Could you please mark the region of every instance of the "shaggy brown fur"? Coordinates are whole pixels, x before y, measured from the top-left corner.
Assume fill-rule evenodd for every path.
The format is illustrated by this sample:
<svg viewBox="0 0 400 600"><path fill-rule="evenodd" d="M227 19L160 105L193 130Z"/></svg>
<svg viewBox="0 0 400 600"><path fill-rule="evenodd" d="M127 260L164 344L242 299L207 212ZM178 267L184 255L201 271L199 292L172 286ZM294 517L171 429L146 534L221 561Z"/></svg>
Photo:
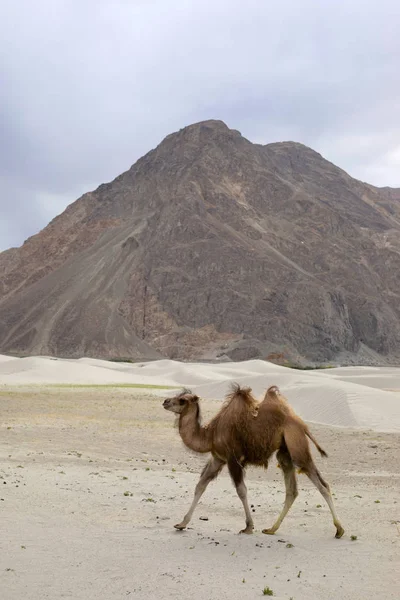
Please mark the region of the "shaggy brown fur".
<svg viewBox="0 0 400 600"><path fill-rule="evenodd" d="M323 479L313 461L309 447L307 437L313 441L322 456L326 456L325 452L319 445L304 422L297 416L277 387L273 386L268 389L262 402L258 402L252 395L250 388L243 388L235 384L225 403L215 417L207 425L202 426L200 413L199 398L186 389L176 396L165 400L163 404L164 408L179 415L179 432L185 445L196 452L203 453L211 452L212 456L202 472L191 507L181 523L174 526L178 529L184 529L189 523L197 504L209 483L219 474L226 464L244 508L246 519L246 526L242 533L252 533L254 526L247 500L247 490L244 480L244 469L249 464L267 467L269 458L275 451L285 479L286 495L284 507L275 524L270 529L264 529L263 533L272 534L276 532L298 494L295 467L307 475L324 497L331 511L336 530L336 537L340 538L344 532L335 512L329 486Z"/></svg>

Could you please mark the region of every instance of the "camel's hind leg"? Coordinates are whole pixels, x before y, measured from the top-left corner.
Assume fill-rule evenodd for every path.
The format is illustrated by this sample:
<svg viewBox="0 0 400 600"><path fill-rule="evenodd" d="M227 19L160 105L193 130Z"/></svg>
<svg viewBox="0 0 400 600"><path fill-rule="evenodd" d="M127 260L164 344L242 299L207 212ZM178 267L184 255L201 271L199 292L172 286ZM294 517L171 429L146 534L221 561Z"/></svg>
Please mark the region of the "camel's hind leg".
<svg viewBox="0 0 400 600"><path fill-rule="evenodd" d="M291 457L286 448L285 449L281 448L277 454L277 458L280 466L281 466L284 476L286 494L284 506L278 518L272 527L261 531L266 534L273 534L277 531L286 515L290 509L294 501L298 495L297 484L295 470Z"/></svg>
<svg viewBox="0 0 400 600"><path fill-rule="evenodd" d="M189 510L185 516L181 523L175 525L174 527L179 530L185 529L192 517L194 511L200 499L210 482L218 475L225 463L221 460L213 456L206 465L200 477L200 479L196 486L194 498Z"/></svg>
<svg viewBox="0 0 400 600"><path fill-rule="evenodd" d="M245 513L246 521L246 528L242 530L238 533L244 533L249 534L253 533L254 525L247 499L247 488L244 481L244 470L242 466L236 459L237 458L233 458L228 461L228 467L231 477L236 488L237 493L243 505Z"/></svg>
<svg viewBox="0 0 400 600"><path fill-rule="evenodd" d="M317 469L313 463L309 468L303 469L303 473L304 471L320 492L328 505L332 515L334 524L336 528L336 538L341 538L344 533L344 529L338 519L333 502L333 501L328 483L324 480Z"/></svg>
<svg viewBox="0 0 400 600"><path fill-rule="evenodd" d="M284 440L293 463L295 465L301 469L301 471L307 475L321 493L328 505L330 509L336 529L336 538L342 537L344 530L339 521L335 511L332 498L328 484L324 481L314 463L310 451L303 423L293 418L291 418L284 427Z"/></svg>

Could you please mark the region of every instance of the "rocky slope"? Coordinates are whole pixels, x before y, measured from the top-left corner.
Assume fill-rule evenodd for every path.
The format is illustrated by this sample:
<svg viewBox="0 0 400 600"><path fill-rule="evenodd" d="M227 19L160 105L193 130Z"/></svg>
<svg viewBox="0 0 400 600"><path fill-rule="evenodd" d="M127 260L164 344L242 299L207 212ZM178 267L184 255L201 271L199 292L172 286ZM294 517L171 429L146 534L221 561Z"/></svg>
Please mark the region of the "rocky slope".
<svg viewBox="0 0 400 600"><path fill-rule="evenodd" d="M0 351L21 354L52 354L61 356L205 358L226 355L236 360L271 356L294 361L383 363L400 360L400 189L378 188L355 180L309 148L292 142L256 146L218 120L191 125L171 135L118 178L81 197L22 247L0 253Z"/></svg>

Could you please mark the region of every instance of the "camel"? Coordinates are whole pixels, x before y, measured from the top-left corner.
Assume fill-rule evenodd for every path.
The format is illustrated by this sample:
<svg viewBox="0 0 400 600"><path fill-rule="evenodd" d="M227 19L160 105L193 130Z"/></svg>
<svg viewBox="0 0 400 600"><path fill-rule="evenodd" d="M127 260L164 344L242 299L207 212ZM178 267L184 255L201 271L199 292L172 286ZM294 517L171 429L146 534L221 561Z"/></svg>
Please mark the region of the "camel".
<svg viewBox="0 0 400 600"><path fill-rule="evenodd" d="M344 532L336 513L328 483L322 477L313 461L307 437L313 442L322 456L327 456L314 437L305 422L297 416L276 385L269 387L262 401L258 402L251 394L251 389L234 384L231 392L220 410L208 424L203 427L201 420L199 397L186 388L174 397L165 399L162 406L167 410L178 414L179 432L183 442L188 448L197 453L211 453L211 457L202 472L196 487L193 501L182 521L174 527L180 531L186 528L202 495L210 482L218 476L222 469L226 464L244 509L246 522L246 526L240 533L252 534L254 525L247 498L247 490L244 480L245 469L248 464L267 468L269 459L275 451L280 468L283 470L286 493L283 509L273 526L262 531L266 534L275 534L298 495L295 467L306 474L322 495L329 507L336 530L335 538L341 538Z"/></svg>

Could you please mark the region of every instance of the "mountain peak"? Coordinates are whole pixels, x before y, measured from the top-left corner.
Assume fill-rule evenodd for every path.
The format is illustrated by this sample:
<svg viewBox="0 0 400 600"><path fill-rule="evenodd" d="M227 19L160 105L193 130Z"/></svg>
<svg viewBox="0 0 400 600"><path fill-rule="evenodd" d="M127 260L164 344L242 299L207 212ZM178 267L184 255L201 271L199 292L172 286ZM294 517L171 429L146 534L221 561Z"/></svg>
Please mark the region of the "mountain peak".
<svg viewBox="0 0 400 600"><path fill-rule="evenodd" d="M307 146L291 141L265 145L253 144L222 121L211 119L192 124L169 136L120 177L83 196L22 247L0 255L0 352L65 356L140 357L166 356L179 359L209 358L224 355L236 360L277 356L290 360L357 362L397 360L400 346L400 208L396 191L382 191L352 179Z"/></svg>

